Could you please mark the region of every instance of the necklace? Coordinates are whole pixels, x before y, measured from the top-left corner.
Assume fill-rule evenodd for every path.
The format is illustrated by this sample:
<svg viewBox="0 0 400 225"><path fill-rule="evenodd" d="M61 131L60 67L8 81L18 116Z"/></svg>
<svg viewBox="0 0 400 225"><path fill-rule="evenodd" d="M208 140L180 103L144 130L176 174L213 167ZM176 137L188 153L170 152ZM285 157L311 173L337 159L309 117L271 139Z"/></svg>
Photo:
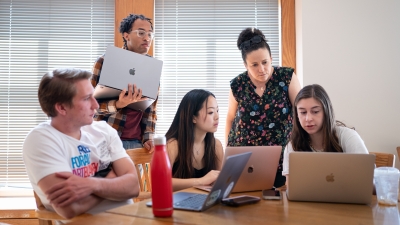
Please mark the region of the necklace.
<svg viewBox="0 0 400 225"><path fill-rule="evenodd" d="M264 87L259 88L263 91L264 91Z"/></svg>
<svg viewBox="0 0 400 225"><path fill-rule="evenodd" d="M323 152L324 150L323 149L319 150L315 149L312 145L310 140L309 145L312 151L317 152Z"/></svg>

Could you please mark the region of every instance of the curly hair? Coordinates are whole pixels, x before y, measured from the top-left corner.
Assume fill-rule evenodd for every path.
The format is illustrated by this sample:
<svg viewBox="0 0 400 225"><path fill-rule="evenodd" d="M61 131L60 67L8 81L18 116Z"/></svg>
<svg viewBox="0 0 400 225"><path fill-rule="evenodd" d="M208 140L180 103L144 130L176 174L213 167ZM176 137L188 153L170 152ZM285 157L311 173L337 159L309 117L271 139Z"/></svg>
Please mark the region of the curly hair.
<svg viewBox="0 0 400 225"><path fill-rule="evenodd" d="M119 31L122 35L122 36L124 43L124 48L127 49L127 42L125 38L123 36L124 32L129 33L132 31L132 26L134 22L138 19L147 21L150 23L151 27L151 29L153 29L153 25L150 18L148 18L141 14L137 15L138 14L130 14L122 20L120 24Z"/></svg>
<svg viewBox="0 0 400 225"><path fill-rule="evenodd" d="M238 38L237 41L237 46L240 51L241 49L241 53L243 61L246 62L246 58L249 53L253 51L257 50L261 48L265 48L268 50L270 57L271 55L271 51L266 39L262 31L256 28L246 28L240 33Z"/></svg>

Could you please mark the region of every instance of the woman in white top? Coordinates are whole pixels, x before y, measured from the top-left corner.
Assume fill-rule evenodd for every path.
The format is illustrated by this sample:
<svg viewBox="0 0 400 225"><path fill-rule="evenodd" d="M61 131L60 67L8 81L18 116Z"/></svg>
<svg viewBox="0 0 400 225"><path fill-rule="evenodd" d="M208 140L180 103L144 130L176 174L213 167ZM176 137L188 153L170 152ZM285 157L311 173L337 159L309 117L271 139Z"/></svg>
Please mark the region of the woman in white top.
<svg viewBox="0 0 400 225"><path fill-rule="evenodd" d="M285 148L282 174L288 181L289 169L289 161L290 153L296 151L331 152L358 153L368 154L368 151L363 141L356 131L348 128L342 123L335 120L333 108L328 95L321 85L314 84L306 86L302 89L300 91L296 97L293 106L293 128L289 144Z"/></svg>

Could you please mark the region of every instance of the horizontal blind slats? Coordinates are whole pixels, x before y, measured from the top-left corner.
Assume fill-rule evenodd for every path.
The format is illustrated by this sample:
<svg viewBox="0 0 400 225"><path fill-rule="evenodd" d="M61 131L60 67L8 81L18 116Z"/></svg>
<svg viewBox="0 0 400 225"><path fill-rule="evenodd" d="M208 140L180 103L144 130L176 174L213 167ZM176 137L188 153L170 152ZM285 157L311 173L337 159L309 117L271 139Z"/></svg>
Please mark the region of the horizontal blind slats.
<svg viewBox="0 0 400 225"><path fill-rule="evenodd" d="M171 124L182 97L189 91L196 88L207 89L215 94L219 107L219 127L215 136L224 142L224 135L225 123L228 105L229 87L230 80L245 70L240 52L236 46L237 37L242 30L247 27L256 27L263 31L271 48L274 65L279 65L279 9L278 0L261 1L225 0L155 0L155 57L164 61L159 100L157 105L158 113L156 132L164 135Z"/></svg>
<svg viewBox="0 0 400 225"><path fill-rule="evenodd" d="M113 44L114 38L114 0L93 1L89 0L38 0L33 3L29 0L0 1L0 186L30 186L22 159L22 144L28 132L39 123L48 120L47 116L42 112L37 99L37 90L41 77L50 70L61 67L75 67L91 71L94 61L103 54L107 45Z"/></svg>

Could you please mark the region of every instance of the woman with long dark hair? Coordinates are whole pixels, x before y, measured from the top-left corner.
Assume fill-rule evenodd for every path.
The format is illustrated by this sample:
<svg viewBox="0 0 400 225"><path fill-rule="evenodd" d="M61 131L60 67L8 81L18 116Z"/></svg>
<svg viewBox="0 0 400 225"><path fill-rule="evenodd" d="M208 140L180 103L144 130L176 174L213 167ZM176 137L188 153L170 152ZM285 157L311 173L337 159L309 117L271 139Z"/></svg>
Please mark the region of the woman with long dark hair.
<svg viewBox="0 0 400 225"><path fill-rule="evenodd" d="M210 185L215 181L222 166L223 150L221 142L213 136L217 130L219 119L218 106L214 94L208 91L200 89L194 89L186 94L183 98L179 106L173 121L169 129L166 134L167 142L167 150L172 167L173 183L173 187L174 191L194 186Z"/></svg>

